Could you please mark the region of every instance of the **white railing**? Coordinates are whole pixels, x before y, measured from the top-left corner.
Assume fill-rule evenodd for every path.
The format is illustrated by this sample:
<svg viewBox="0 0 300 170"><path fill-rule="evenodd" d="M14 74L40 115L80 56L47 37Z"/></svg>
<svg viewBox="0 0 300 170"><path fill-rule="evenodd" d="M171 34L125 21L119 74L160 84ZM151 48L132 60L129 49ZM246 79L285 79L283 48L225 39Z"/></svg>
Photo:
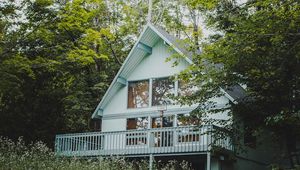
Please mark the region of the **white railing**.
<svg viewBox="0 0 300 170"><path fill-rule="evenodd" d="M162 128L142 130L134 130L111 132L97 132L73 134L56 135L55 148L56 155L69 156L99 156L118 155L122 156L131 155L162 154L171 153L187 153L208 151L213 146L217 146L228 150L232 150L232 147L229 136L217 137L221 135L214 135L214 129L219 129L212 126L202 126L200 127L193 126L181 127Z"/></svg>

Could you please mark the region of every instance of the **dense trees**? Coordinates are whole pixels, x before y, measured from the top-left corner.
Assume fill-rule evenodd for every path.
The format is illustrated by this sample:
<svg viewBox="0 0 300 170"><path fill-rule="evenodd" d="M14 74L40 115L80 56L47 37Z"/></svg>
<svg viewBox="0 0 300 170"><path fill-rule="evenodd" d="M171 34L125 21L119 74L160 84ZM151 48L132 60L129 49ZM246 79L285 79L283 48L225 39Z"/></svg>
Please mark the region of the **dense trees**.
<svg viewBox="0 0 300 170"><path fill-rule="evenodd" d="M138 31L138 26L125 28L129 25L114 27L127 18L117 17L115 11L102 1L98 0L83 1L83 0L68 1L36 0L37 1L1 2L1 21L0 80L0 134L12 138L23 136L28 141L40 139L52 145L54 135L58 133L91 130L88 125L90 120L90 115L108 86L132 45Z"/></svg>
<svg viewBox="0 0 300 170"><path fill-rule="evenodd" d="M42 0L22 1L1 1L0 6L0 103L0 135L15 139L20 136L24 136L25 141L41 140L51 145L55 134L67 132L80 132L94 130L89 128L90 116L99 101L134 43L138 35L145 24L148 1L124 1L114 0L110 1L94 0L76 0L70 1ZM182 24L185 17L181 12L184 7L184 3L178 1L177 3L154 1L152 22L165 27L179 37L188 37L190 28Z"/></svg>
<svg viewBox="0 0 300 170"><path fill-rule="evenodd" d="M227 107L234 115L238 115L243 120L246 131L255 136L259 136L266 130L272 134L281 142L285 145L288 151L285 156L292 158L290 153L295 151L297 136L299 136L300 122L300 88L299 84L300 78L300 45L299 41L300 31L300 5L299 1L293 0L284 1L280 0L267 0L263 1L245 1L245 3L238 3L234 1L210 1L211 6L208 9L202 1L195 1L193 5L197 8L202 8L206 21L207 25L214 29L216 33L211 36L208 41L202 44L202 53L194 57L195 64L181 75L184 79L192 79L194 84L200 84L200 90L192 96L183 99L186 103L193 102L198 102L203 103L197 108L196 114L203 114L207 113L207 106L210 106L212 113L218 110L210 99L221 94L220 87L227 89L236 84L246 86L247 96L237 104L233 104Z"/></svg>
<svg viewBox="0 0 300 170"><path fill-rule="evenodd" d="M136 39L145 22L147 11L147 1L114 0L110 1L94 0L81 0L65 1L45 0L25 1L15 1L0 2L0 135L16 138L23 135L27 141L39 139L51 144L56 133L82 131L89 130L90 115L104 93ZM178 77L189 81L195 85L201 85L198 91L192 95L180 98L181 103L201 103L193 113L202 116L210 112L217 112L221 108L215 107L211 98L221 95L220 87L227 89L233 85L240 84L247 87L247 97L237 104L222 108L242 118L253 135L259 135L261 131L266 130L270 131L287 144L289 151L293 150L295 138L299 133L300 119L299 115L300 99L299 78L300 70L299 55L300 3L295 0L275 0L235 2L230 0L226 1L204 0L191 0L187 1L154 1L152 22L163 27L176 36L186 40L194 54L194 63ZM214 30L214 34L205 40L201 40L202 33L200 27L201 21L200 14L204 18L207 26Z"/></svg>

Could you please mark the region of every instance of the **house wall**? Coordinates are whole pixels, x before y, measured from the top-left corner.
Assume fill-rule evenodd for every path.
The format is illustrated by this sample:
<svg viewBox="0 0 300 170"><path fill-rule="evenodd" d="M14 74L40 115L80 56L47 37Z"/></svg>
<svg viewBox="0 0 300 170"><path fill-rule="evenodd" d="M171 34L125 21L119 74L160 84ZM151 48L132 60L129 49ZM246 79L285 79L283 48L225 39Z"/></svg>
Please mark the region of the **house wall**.
<svg viewBox="0 0 300 170"><path fill-rule="evenodd" d="M269 131L264 131L261 135L257 137L257 147L255 148L247 147L247 146L244 148L245 152L240 152L237 156L236 162L234 166L236 170L237 169L254 170L252 169L262 170L266 170L270 169L271 165L279 165L284 168L288 168L290 167L290 163L288 159L286 159L286 156L281 155L286 152L286 148L284 143L281 141L279 141L272 136Z"/></svg>
<svg viewBox="0 0 300 170"><path fill-rule="evenodd" d="M119 131L126 130L126 119L122 118L124 119L108 119L103 121L102 124L102 130L103 132L114 131Z"/></svg>
<svg viewBox="0 0 300 170"><path fill-rule="evenodd" d="M189 64L183 59L180 61L178 66L172 68L172 63L175 61L166 62L166 59L171 56L173 52L170 49L170 47L165 45L162 39L156 43L157 44L153 47L152 54L144 58L141 62L133 71L127 80L129 81L140 80L158 77L165 77L173 75L185 69ZM138 109L127 109L127 86L120 89L111 100L105 107L103 111L103 115L116 114L130 112L138 110L143 111L150 110L146 108Z"/></svg>
<svg viewBox="0 0 300 170"><path fill-rule="evenodd" d="M249 146L245 146L244 143L244 137L242 136L240 140L240 145L236 150L236 160L234 164L234 169L253 170L253 169L260 170L265 170L270 169L270 165L274 164L283 163L282 157L280 157L283 150L285 150L284 146L277 140L271 135L269 131L262 131L259 136L256 136L255 145L251 147ZM240 122L240 128L242 128L244 123L240 117L236 115L234 118Z"/></svg>
<svg viewBox="0 0 300 170"><path fill-rule="evenodd" d="M152 48L152 54L143 58L143 59L136 67L128 77L126 81L132 81L148 79L152 78L165 77L172 76L179 73L190 65L184 58L178 60L178 65L173 66L175 59L170 61L166 62L167 58L171 56L175 53L174 50L171 50L171 46L165 44L161 38ZM103 116L102 131L106 132L109 131L115 131L126 130L126 119L129 117L137 117L140 115L154 115L158 116L159 114L156 106L152 107L143 108L127 109L127 100L128 86L124 86L114 95L108 104L104 107L103 112ZM197 106L185 106L173 105L168 107L166 114L187 113ZM219 104L217 105L221 107L228 103L228 99L225 97L219 97L219 98L212 99ZM230 118L226 113L222 113L218 114L210 115L211 118L226 119Z"/></svg>
<svg viewBox="0 0 300 170"><path fill-rule="evenodd" d="M171 50L171 47L164 44L163 40L159 40L153 48L152 53L152 54L144 58L142 61L132 73L129 77L128 81L145 79L149 78L162 77L170 76L180 72L181 71L188 67L189 63L183 59L180 60L178 65L174 67L173 64L174 60L167 62L166 61L167 58L171 56L171 55L175 52Z"/></svg>

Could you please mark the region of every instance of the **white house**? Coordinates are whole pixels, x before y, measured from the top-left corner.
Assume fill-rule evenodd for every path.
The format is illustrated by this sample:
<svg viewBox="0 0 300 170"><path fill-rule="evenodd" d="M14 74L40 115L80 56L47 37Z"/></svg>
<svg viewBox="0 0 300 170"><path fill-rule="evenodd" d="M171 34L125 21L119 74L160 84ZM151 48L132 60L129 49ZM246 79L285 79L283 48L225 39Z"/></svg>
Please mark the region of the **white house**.
<svg viewBox="0 0 300 170"><path fill-rule="evenodd" d="M213 170L238 169L264 169L265 165L269 163L265 151L260 151L258 157L255 151L250 151L250 154L244 154L239 157L232 159L230 155L234 155L234 151L230 137L222 138L218 138L213 135L211 131L218 127L210 125L203 125L197 120L185 118L196 106L181 106L170 99L169 95L186 95L193 90L181 82L171 80L170 77L178 74L189 66L192 62L187 51L183 48L177 40L162 29L151 24L147 24L98 106L92 116L93 119L98 119L102 121L101 128L102 132L57 135L56 140L56 151L57 155L71 156L75 155L80 156L106 156L117 155L135 157L149 157L150 160L164 158L176 159L178 158L191 160L195 164L194 169L215 169ZM239 98L243 96L243 87L237 86L231 90L224 91L224 96L214 99L219 107L224 106L230 102L237 102ZM174 67L172 61L166 62L166 59L175 54L185 56L178 60L178 65ZM213 118L227 120L230 118L225 111L224 113L215 114ZM216 147L221 148L221 153L211 153L211 147ZM266 162L259 162L264 159Z"/></svg>

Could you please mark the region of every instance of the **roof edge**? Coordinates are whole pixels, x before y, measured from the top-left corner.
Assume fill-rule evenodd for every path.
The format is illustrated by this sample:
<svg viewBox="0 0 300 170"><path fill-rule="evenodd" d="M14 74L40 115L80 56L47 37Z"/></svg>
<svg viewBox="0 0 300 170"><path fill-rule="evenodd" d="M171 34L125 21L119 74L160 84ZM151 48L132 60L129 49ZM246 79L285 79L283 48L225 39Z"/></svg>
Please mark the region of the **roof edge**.
<svg viewBox="0 0 300 170"><path fill-rule="evenodd" d="M149 26L152 29L150 26L151 24L149 23L147 24L146 25L136 41L134 45L130 51L118 72L115 76L109 87L106 91L100 102L97 106L95 110L92 115L92 119L97 117L97 112L101 107L105 100L105 99L108 95L108 94L111 90L113 85L116 83L117 79L125 66L129 59L129 57L133 52L137 46L140 40L144 33L147 29ZM101 116L103 115L103 112L102 111L102 115L98 115Z"/></svg>
<svg viewBox="0 0 300 170"><path fill-rule="evenodd" d="M171 36L170 34L163 30L157 27L151 23L147 23L135 43L130 52L127 56L121 67L118 72L115 76L109 87L106 91L100 102L97 106L95 110L92 115L92 118L96 118L103 115L103 110L102 106L111 90L116 82L117 82L117 79L121 73L128 61L130 57L136 48L145 32L145 31L149 28L154 31L157 35L170 45L176 52L183 56L184 56L184 58L189 64L193 64L193 61L177 46L176 45L176 41L172 42L172 40L167 37L168 35ZM102 111L100 116L98 111L100 108Z"/></svg>

